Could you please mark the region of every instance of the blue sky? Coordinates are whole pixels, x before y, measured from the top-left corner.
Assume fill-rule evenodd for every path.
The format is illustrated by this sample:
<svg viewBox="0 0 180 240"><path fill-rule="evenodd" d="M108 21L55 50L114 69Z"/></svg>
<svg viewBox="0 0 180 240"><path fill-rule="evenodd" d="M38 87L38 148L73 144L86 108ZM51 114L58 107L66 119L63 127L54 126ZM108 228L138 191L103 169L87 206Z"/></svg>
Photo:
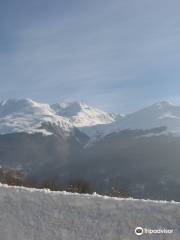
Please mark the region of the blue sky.
<svg viewBox="0 0 180 240"><path fill-rule="evenodd" d="M149 104L162 100L170 100L180 104L180 16L179 12L180 6L179 0L103 0L31 0L0 0L0 99L28 97L38 101L53 103L62 100L80 100L108 111L125 112L130 112Z"/></svg>

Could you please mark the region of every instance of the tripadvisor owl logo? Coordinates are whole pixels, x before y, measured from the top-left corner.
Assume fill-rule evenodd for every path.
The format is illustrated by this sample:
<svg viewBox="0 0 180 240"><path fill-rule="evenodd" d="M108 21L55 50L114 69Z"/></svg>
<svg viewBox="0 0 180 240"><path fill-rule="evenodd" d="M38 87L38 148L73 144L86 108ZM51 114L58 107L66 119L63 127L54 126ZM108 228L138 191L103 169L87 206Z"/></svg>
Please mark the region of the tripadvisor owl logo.
<svg viewBox="0 0 180 240"><path fill-rule="evenodd" d="M138 227L135 229L135 233L138 237L139 236L143 235L143 228L142 227Z"/></svg>
<svg viewBox="0 0 180 240"><path fill-rule="evenodd" d="M160 229L149 229L140 227L136 227L135 230L135 234L138 236L140 236L144 234L173 234L174 230L172 229L164 229L166 228Z"/></svg>

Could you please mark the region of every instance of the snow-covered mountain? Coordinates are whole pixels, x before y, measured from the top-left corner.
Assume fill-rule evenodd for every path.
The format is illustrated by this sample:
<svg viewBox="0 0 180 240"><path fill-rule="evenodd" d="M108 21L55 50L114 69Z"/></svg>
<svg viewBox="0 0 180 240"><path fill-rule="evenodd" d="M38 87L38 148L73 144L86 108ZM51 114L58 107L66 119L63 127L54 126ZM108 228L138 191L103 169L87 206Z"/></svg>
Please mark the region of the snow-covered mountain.
<svg viewBox="0 0 180 240"><path fill-rule="evenodd" d="M167 130L172 132L174 131L175 132L180 131L180 106L177 106L165 101L157 103L156 103L150 106L136 112L128 115L126 116L118 122L119 124L120 129L151 129L164 126L165 127L167 127Z"/></svg>
<svg viewBox="0 0 180 240"><path fill-rule="evenodd" d="M8 99L10 100L0 102L0 134L4 134L18 132L25 132L30 133L41 132L44 134L50 134L52 133L45 128L45 123L49 123L53 125L57 126L67 133L73 128L72 124L70 123L68 119L61 116L56 115L54 111L48 104L38 103L29 99Z"/></svg>
<svg viewBox="0 0 180 240"><path fill-rule="evenodd" d="M114 121L118 118L120 118L120 114L110 114L96 108L91 107L85 104L77 102L63 102L51 105L47 104L41 103L36 102L30 99L8 99L10 100L0 102L0 134L4 134L18 132L25 132L30 133L41 132L44 134L52 134L45 126L48 124L50 124L57 128L59 128L66 133L71 132L74 127L93 126L99 124L108 124Z"/></svg>
<svg viewBox="0 0 180 240"><path fill-rule="evenodd" d="M130 114L125 115L125 116L118 119L107 125L97 125L93 127L89 128L90 127L83 128L82 131L83 131L92 138L97 139L95 138L100 138L109 134L116 132L116 133L126 129L133 130L144 130L153 129L157 128L164 127L165 131L163 131L163 134L171 133L175 135L179 135L180 133L180 106L178 106L166 101L161 101L163 102L159 102L152 105Z"/></svg>
<svg viewBox="0 0 180 240"><path fill-rule="evenodd" d="M107 113L105 112L96 108L92 107L80 102L69 102L65 101L67 102L62 102L57 104L51 105L51 108L55 111L57 115L62 116L68 118L73 125L77 127L93 126L99 124L107 124L113 122L117 116L118 115Z"/></svg>
<svg viewBox="0 0 180 240"><path fill-rule="evenodd" d="M52 105L36 102L29 99L9 99L9 100L0 102L0 134L19 132L25 132L29 133L40 132L44 134L53 134L46 126L50 124L66 133L71 132L74 127L78 128L92 139L100 138L112 133L121 131L127 129L133 130L138 129L144 130L165 127L166 129L165 133L170 132L174 134L179 134L180 130L180 106L177 106L165 101L157 103L145 108L130 114L124 115L107 113L98 109L79 102L62 102Z"/></svg>

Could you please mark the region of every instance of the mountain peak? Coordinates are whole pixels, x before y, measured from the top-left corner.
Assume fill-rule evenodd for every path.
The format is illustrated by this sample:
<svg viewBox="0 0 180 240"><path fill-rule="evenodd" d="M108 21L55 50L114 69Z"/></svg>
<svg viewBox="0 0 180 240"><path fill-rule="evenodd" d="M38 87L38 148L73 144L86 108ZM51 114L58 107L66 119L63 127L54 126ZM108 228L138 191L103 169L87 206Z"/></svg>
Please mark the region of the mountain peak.
<svg viewBox="0 0 180 240"><path fill-rule="evenodd" d="M173 106L174 106L171 102L167 101L161 101L156 103L152 106L155 106L159 108L159 109L168 107Z"/></svg>
<svg viewBox="0 0 180 240"><path fill-rule="evenodd" d="M13 104L29 104L30 105L34 103L34 101L28 98L21 98L17 99L15 98L11 98L4 101L1 101L0 104L2 106Z"/></svg>
<svg viewBox="0 0 180 240"><path fill-rule="evenodd" d="M110 123L114 121L115 116L112 114L107 113L99 109L89 106L84 103L75 101L64 101L59 103L51 105L51 108L55 111L57 115L69 118L73 125L77 126L75 127L80 127L91 126L99 124L105 124Z"/></svg>
<svg viewBox="0 0 180 240"><path fill-rule="evenodd" d="M67 115L67 117L69 117L75 115L82 110L83 106L84 105L80 102L74 101L62 101L62 102L51 105L51 106L56 112L61 113Z"/></svg>
<svg viewBox="0 0 180 240"><path fill-rule="evenodd" d="M32 100L28 98L20 99L9 99L0 103L0 117L15 114L23 114L21 115L28 114L42 114L47 115L52 114L53 110L50 108L49 104L39 103Z"/></svg>
<svg viewBox="0 0 180 240"><path fill-rule="evenodd" d="M123 118L111 124L111 125L107 131L112 132L117 132L120 130L128 129L135 130L139 129L144 130L157 128L164 127L168 130L166 131L175 132L179 132L180 126L180 106L175 105L171 103L168 101L161 101L132 113L127 115Z"/></svg>
<svg viewBox="0 0 180 240"><path fill-rule="evenodd" d="M46 131L47 122L51 125L56 126L63 131L67 133L74 127L70 124L68 119L62 116L58 116L50 106L49 104L42 103L36 102L28 98L24 99L9 99L5 101L0 102L0 134L3 134L15 132L25 132L30 133L37 132L41 132L45 134L51 134L51 131Z"/></svg>
<svg viewBox="0 0 180 240"><path fill-rule="evenodd" d="M61 101L59 104L62 108L66 108L72 106L81 106L84 104L82 102L74 101L69 101L65 100L67 101Z"/></svg>
<svg viewBox="0 0 180 240"><path fill-rule="evenodd" d="M91 126L101 124L105 124L113 122L115 118L115 115L104 112L103 111L87 105L81 102L73 101L65 101L52 105L36 102L28 98L23 99L11 99L4 101L0 102L0 132L4 134L11 132L36 132L42 125L42 123L44 127L46 123L54 124L68 132L74 127L78 127Z"/></svg>

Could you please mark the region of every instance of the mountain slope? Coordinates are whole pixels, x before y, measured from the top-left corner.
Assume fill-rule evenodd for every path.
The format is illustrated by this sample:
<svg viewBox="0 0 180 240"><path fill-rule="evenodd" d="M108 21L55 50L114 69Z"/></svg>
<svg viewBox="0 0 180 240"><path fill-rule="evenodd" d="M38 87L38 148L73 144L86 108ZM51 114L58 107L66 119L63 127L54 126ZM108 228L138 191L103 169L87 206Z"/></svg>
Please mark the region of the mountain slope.
<svg viewBox="0 0 180 240"><path fill-rule="evenodd" d="M165 101L163 102L156 103L148 107L126 116L122 119L119 122L119 127L122 129L151 129L159 127L167 127L168 131L180 131L180 106L177 106Z"/></svg>
<svg viewBox="0 0 180 240"><path fill-rule="evenodd" d="M60 116L62 116L68 118L73 125L77 127L93 126L99 124L106 124L110 123L114 121L116 117L116 115L110 114L96 108L92 107L80 102L62 102L58 104L51 105L51 108Z"/></svg>
<svg viewBox="0 0 180 240"><path fill-rule="evenodd" d="M33 133L40 132L46 135L53 134L45 128L45 122L59 127L65 133L70 132L73 127L69 120L61 116L56 115L55 113L48 104L44 104L35 102L30 99L10 99L0 103L0 134L5 134L9 133L20 132Z"/></svg>
<svg viewBox="0 0 180 240"><path fill-rule="evenodd" d="M107 124L112 122L120 116L117 114L110 114L82 103L74 102L64 102L56 104L51 105L42 103L35 102L30 99L8 99L10 100L0 102L0 134L4 134L16 132L20 132L33 133L40 132L46 135L53 134L44 127L48 124L55 125L66 133L71 132L74 127L93 126L99 124Z"/></svg>
<svg viewBox="0 0 180 240"><path fill-rule="evenodd" d="M109 134L116 133L127 129L132 130L144 130L153 129L157 128L164 127L164 131L163 131L159 134L165 134L170 133L174 135L179 135L180 133L180 106L177 106L165 101L157 103L140 110L130 114L128 114L123 117L117 119L111 123L104 125L98 125L91 127L85 127L81 129L85 133L92 138L92 142L102 138L103 137Z"/></svg>

